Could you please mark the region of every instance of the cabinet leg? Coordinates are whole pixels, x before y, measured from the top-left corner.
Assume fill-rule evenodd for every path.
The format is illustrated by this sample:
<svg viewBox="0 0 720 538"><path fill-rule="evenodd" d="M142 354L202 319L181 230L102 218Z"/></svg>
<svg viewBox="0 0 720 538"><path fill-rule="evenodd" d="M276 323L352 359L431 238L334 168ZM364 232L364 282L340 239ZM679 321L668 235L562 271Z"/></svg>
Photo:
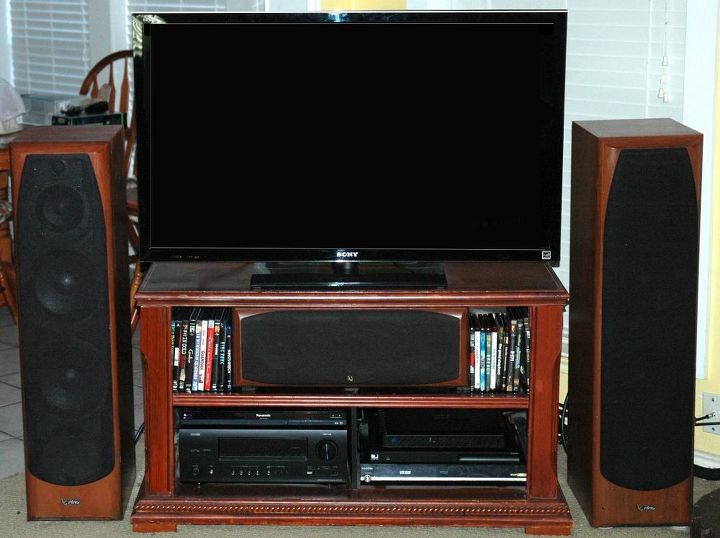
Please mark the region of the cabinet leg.
<svg viewBox="0 0 720 538"><path fill-rule="evenodd" d="M177 532L177 524L170 522L155 523L141 522L133 523L133 532L145 533L166 532Z"/></svg>

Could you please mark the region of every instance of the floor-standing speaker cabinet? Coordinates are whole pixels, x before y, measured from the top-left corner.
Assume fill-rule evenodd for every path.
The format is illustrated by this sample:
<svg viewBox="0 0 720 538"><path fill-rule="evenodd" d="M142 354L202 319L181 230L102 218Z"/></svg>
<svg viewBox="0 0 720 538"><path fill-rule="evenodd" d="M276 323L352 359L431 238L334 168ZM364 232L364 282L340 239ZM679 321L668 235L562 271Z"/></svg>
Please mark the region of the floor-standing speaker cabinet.
<svg viewBox="0 0 720 538"><path fill-rule="evenodd" d="M119 126L28 128L11 144L11 155L19 320L18 324L23 408L28 519L121 519L123 470L130 476L134 467L132 373L129 313L129 279L125 212L126 196L122 169L123 141Z"/></svg>
<svg viewBox="0 0 720 538"><path fill-rule="evenodd" d="M644 525L689 525L691 514L699 224L699 212L702 135L670 119L633 120L575 122L572 129L572 186L571 213L568 438L568 481L593 526Z"/></svg>

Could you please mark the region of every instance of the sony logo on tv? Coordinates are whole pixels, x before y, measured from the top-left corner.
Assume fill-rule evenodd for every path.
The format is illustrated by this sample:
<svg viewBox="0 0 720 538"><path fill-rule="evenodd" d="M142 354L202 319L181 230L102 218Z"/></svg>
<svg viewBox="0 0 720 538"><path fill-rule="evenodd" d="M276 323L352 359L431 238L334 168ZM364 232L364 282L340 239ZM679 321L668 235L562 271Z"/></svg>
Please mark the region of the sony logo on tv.
<svg viewBox="0 0 720 538"><path fill-rule="evenodd" d="M337 251L336 253L336 257L341 258L357 258L360 252L356 251Z"/></svg>

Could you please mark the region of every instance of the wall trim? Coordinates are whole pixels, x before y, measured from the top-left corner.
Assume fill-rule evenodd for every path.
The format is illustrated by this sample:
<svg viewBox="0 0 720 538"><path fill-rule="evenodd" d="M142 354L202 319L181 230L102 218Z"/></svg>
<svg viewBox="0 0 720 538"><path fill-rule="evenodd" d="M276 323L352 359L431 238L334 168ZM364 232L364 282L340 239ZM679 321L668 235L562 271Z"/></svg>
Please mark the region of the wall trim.
<svg viewBox="0 0 720 538"><path fill-rule="evenodd" d="M699 466L712 469L716 469L720 468L720 455L713 454L705 452L699 450L695 450L694 455L694 463Z"/></svg>

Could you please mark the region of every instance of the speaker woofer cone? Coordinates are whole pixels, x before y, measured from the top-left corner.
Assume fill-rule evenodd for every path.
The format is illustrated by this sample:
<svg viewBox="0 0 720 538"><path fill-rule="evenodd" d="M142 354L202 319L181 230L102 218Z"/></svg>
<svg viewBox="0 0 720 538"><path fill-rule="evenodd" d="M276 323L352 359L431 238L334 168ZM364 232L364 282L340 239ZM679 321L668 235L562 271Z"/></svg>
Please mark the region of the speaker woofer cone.
<svg viewBox="0 0 720 538"><path fill-rule="evenodd" d="M92 291L102 289L104 282L101 270L93 266L92 262L84 256L76 252L63 251L47 253L37 259L37 268L35 276L35 298L44 309L57 316L76 316L81 319L86 317L94 312L97 300Z"/></svg>
<svg viewBox="0 0 720 538"><path fill-rule="evenodd" d="M83 222L86 212L86 202L77 190L63 184L55 184L42 190L36 200L36 215L38 219L44 226L57 233L64 233L74 230Z"/></svg>
<svg viewBox="0 0 720 538"><path fill-rule="evenodd" d="M112 422L87 421L67 423L63 421L51 422L40 427L34 434L36 442L29 445L29 468L34 475L49 483L65 486L81 485L93 482L107 475L113 469L114 463Z"/></svg>
<svg viewBox="0 0 720 538"><path fill-rule="evenodd" d="M48 350L49 354L46 367L39 374L39 384L37 392L48 406L48 412L72 412L74 416L97 412L94 409L102 405L106 405L110 387L108 383L98 382L104 374L103 370L107 365L97 360L101 351L90 348L83 348L70 345L58 350Z"/></svg>

